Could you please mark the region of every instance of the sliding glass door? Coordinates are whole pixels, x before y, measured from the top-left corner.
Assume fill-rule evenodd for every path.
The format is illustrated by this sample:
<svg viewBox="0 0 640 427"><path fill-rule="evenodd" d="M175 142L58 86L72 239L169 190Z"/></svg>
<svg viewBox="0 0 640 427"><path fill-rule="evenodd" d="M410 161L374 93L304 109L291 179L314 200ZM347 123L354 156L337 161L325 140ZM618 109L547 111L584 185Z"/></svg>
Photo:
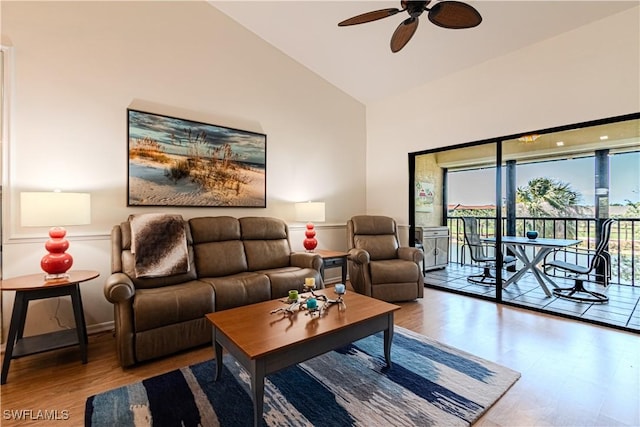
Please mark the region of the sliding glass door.
<svg viewBox="0 0 640 427"><path fill-rule="evenodd" d="M418 244L425 248L425 282L427 286L497 301L635 331L640 330L640 273L640 126L640 113L630 115L510 136L410 154L410 181L413 194L409 214ZM601 224L608 218L616 218L607 248L610 302L598 305L569 302L553 295L553 289L573 283L572 279L552 277L551 271L545 268L543 256L562 247L542 248L525 240L523 244L513 244L526 237L528 231L536 231L540 239L549 239L552 245L561 243L584 250L593 250L599 242ZM446 227L447 245L436 247L436 251L448 248L447 264L431 263L434 245L429 240L437 227ZM465 237L465 217L474 218L476 239L484 245L484 259L479 259L475 249ZM587 277L587 285L603 291L602 269ZM512 261L503 266L501 260Z"/></svg>
<svg viewBox="0 0 640 427"><path fill-rule="evenodd" d="M496 256L495 243L483 239L496 237L498 198L496 190L497 174L497 142L479 145L464 145L440 151L414 155L415 167L413 176L414 196L414 205L412 222L415 228L416 244L421 245L425 252L425 271L430 279L439 286L454 291L494 299L496 288L491 282L495 283L495 271L487 271L483 268L478 278L468 280L476 268L473 264L478 263L483 265L491 261L481 259L478 251L474 250L465 239L464 217L472 217L475 222L475 230L485 246L485 257ZM444 250L448 250L447 263L438 262L438 257Z"/></svg>

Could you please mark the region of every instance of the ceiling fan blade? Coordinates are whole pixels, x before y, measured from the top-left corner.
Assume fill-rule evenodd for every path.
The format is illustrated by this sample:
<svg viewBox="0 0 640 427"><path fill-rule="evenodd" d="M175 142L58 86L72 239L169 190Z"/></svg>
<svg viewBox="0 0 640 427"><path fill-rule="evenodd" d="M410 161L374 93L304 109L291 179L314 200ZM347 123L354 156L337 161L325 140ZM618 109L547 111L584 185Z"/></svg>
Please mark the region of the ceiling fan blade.
<svg viewBox="0 0 640 427"><path fill-rule="evenodd" d="M401 23L396 29L391 39L390 45L391 49L394 53L399 51L407 44L414 34L418 26L418 18L410 17Z"/></svg>
<svg viewBox="0 0 640 427"><path fill-rule="evenodd" d="M449 0L445 0L436 4L429 10L428 19L434 24L445 28L454 29L462 29L475 27L482 22L482 18L478 11L468 4L457 1Z"/></svg>
<svg viewBox="0 0 640 427"><path fill-rule="evenodd" d="M338 23L338 26L346 26L360 24L369 22L385 18L396 14L402 10L395 8L389 8L387 9L377 10L358 15Z"/></svg>

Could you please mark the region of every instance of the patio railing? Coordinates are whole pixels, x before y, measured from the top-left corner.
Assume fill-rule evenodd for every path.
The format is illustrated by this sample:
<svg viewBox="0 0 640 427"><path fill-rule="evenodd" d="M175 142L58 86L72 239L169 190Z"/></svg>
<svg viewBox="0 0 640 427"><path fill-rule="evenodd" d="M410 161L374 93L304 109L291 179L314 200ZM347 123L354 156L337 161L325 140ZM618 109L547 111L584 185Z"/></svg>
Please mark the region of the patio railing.
<svg viewBox="0 0 640 427"><path fill-rule="evenodd" d="M610 283L635 286L640 284L640 219L620 218L613 225L608 249L612 262L612 275ZM527 230L538 230L540 237L548 238L577 239L582 241L578 248L594 249L596 245L596 218L548 218L516 217L516 235L524 236ZM449 217L447 221L450 230L451 240L449 259L453 262L464 264L471 262L468 253L464 253L464 227L461 217ZM480 237L495 237L495 219L491 217L478 217ZM506 219L502 219L502 234L506 235Z"/></svg>

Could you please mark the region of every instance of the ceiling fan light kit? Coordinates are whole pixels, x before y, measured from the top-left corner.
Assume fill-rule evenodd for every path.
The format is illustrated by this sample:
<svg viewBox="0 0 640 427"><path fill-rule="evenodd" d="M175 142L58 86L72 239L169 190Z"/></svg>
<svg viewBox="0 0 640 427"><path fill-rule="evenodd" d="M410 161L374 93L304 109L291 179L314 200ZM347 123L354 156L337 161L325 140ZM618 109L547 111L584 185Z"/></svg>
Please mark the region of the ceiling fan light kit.
<svg viewBox="0 0 640 427"><path fill-rule="evenodd" d="M418 27L419 17L426 10L429 21L438 26L451 29L464 29L478 26L482 21L482 17L476 9L465 3L452 0L444 0L434 4L431 8L427 7L432 1L421 1L401 0L401 9L389 8L369 12L358 15L340 22L337 26L350 26L379 20L405 11L411 16L402 21L393 34L391 39L390 46L393 53L398 52L409 42Z"/></svg>

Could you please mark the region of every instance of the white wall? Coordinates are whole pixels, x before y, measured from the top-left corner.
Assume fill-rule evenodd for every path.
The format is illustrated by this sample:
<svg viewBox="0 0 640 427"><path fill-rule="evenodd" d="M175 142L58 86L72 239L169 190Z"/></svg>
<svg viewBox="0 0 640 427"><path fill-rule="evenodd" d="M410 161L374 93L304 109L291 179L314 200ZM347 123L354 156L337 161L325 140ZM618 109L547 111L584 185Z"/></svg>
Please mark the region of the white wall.
<svg viewBox="0 0 640 427"><path fill-rule="evenodd" d="M345 249L344 223L349 216L365 212L365 107L272 47L205 2L24 2L1 2L2 45L12 46L14 52L11 120L4 202L3 276L7 278L38 272L47 229L22 228L19 224L19 191L55 189L92 193L92 225L68 228L75 268L100 270L101 277L82 286L85 311L90 330L112 320L112 307L102 296L102 284L109 273L110 257L108 234L113 225L126 219L129 214L158 208L127 208L127 130L126 111L128 107L267 134L267 209L199 208L163 209L180 213L186 218L205 215L272 216L290 220L294 217L293 202L309 200L326 202L326 224L317 224L320 248ZM27 319L27 335L57 329L56 315L64 327L73 326L69 300L32 302ZM13 294L3 293L3 329L7 330ZM292 245L302 251L302 227L292 226Z"/></svg>
<svg viewBox="0 0 640 427"><path fill-rule="evenodd" d="M402 224L408 224L408 153L434 148L631 113L640 112L640 22L640 6L461 72L367 107L367 212L393 216Z"/></svg>

